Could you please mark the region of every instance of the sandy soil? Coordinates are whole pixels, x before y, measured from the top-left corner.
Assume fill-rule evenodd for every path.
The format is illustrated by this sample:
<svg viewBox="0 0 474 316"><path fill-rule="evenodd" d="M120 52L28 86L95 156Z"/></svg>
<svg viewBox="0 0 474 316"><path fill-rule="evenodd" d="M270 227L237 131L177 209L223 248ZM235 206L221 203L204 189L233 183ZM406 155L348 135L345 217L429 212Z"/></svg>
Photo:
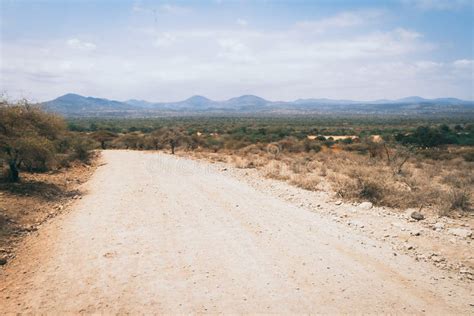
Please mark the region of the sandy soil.
<svg viewBox="0 0 474 316"><path fill-rule="evenodd" d="M452 313L473 314L474 292L471 282L454 278L452 273L393 250L390 244L362 233L334 220L331 215L313 212L277 196L261 190L213 165L162 154L128 151L105 151L103 155L104 164L96 172L85 188L89 192L74 204L71 210L45 225L25 240L16 258L0 272L0 304L3 312L31 312L184 313L248 313L253 312L276 313L420 313L441 314Z"/></svg>
<svg viewBox="0 0 474 316"><path fill-rule="evenodd" d="M72 162L69 167L44 173L34 173L20 172L21 181L17 183L0 182L0 264L5 261L10 261L15 255L16 246L25 236L38 229L42 224L58 215L68 208L68 205L81 196L82 193L79 188L91 177L97 166L97 159L92 159L88 165L78 161Z"/></svg>

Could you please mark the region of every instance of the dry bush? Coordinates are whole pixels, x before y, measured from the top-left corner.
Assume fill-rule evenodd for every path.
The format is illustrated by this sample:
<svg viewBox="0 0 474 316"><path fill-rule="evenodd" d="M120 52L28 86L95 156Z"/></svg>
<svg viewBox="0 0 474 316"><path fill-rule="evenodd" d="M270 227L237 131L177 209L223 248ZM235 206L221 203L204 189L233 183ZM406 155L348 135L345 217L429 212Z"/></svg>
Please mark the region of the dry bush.
<svg viewBox="0 0 474 316"><path fill-rule="evenodd" d="M263 150L261 146L256 144L252 144L238 150L238 153L241 154L245 155L252 154L257 154L261 152Z"/></svg>
<svg viewBox="0 0 474 316"><path fill-rule="evenodd" d="M74 146L75 142L79 136L75 133L69 133L66 129L66 124L63 118L53 114L45 112L42 108L30 104L26 101L21 101L17 103L13 104L0 100L0 169L5 164L8 170L6 179L12 182L16 182L20 181L20 171L25 170L32 172L42 172L54 169L60 166L67 166L69 161L80 158L75 155L76 151Z"/></svg>
<svg viewBox="0 0 474 316"><path fill-rule="evenodd" d="M319 170L319 175L323 177L326 177L327 175L327 169L323 164Z"/></svg>
<svg viewBox="0 0 474 316"><path fill-rule="evenodd" d="M300 158L295 158L295 160L289 162L289 166L291 171L296 174L299 174L307 172L308 170L307 166L304 160Z"/></svg>
<svg viewBox="0 0 474 316"><path fill-rule="evenodd" d="M280 180L288 180L291 178L292 172L289 170L288 165L282 162L273 160L268 163L264 168L264 173L267 177Z"/></svg>
<svg viewBox="0 0 474 316"><path fill-rule="evenodd" d="M464 189L454 189L450 192L450 196L449 203L450 210L459 210L467 212L472 210L471 207L471 199L469 194L466 188Z"/></svg>
<svg viewBox="0 0 474 316"><path fill-rule="evenodd" d="M234 162L237 168L239 168L243 169L252 167L252 166L249 160L245 157L236 156L235 158L234 156Z"/></svg>
<svg viewBox="0 0 474 316"><path fill-rule="evenodd" d="M305 150L305 144L301 141L299 141L296 137L290 136L282 140L278 143L281 149L286 152L293 153L297 153L304 152Z"/></svg>
<svg viewBox="0 0 474 316"><path fill-rule="evenodd" d="M304 174L292 175L290 178L290 183L304 189L314 191L319 189L319 185L321 181L321 180L317 174L311 173L306 173L308 174Z"/></svg>

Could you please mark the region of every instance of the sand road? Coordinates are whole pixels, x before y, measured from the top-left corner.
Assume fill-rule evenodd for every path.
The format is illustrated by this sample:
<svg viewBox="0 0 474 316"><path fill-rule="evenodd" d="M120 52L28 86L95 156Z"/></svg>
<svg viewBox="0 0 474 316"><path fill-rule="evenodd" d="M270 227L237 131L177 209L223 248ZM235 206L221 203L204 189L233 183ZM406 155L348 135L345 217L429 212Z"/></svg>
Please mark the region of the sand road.
<svg viewBox="0 0 474 316"><path fill-rule="evenodd" d="M433 314L472 313L472 287L447 278L432 283L432 275L442 273L433 266L402 255L395 255L388 246L374 240L354 235L350 230L317 213L296 206L256 189L208 164L162 154L131 151L105 151L102 158L104 162L87 184L85 196L76 202L70 211L41 227L37 235L26 239L16 259L1 272L0 312L89 313L326 313L426 313Z"/></svg>

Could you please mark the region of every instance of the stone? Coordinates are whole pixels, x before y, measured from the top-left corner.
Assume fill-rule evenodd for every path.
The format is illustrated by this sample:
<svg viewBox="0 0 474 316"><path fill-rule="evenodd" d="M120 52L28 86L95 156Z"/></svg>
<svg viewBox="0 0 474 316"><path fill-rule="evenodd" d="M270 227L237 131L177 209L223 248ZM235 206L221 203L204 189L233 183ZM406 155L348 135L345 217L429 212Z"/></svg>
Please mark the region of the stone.
<svg viewBox="0 0 474 316"><path fill-rule="evenodd" d="M370 202L363 202L357 206L359 207L357 208L368 210L372 208L373 206L374 205Z"/></svg>
<svg viewBox="0 0 474 316"><path fill-rule="evenodd" d="M343 202L339 200L335 202L335 205L341 205L342 203Z"/></svg>
<svg viewBox="0 0 474 316"><path fill-rule="evenodd" d="M437 222L433 225L433 229L437 231L443 230L445 227L445 225L443 223Z"/></svg>
<svg viewBox="0 0 474 316"><path fill-rule="evenodd" d="M7 263L7 259L5 258L0 258L0 265L5 265Z"/></svg>
<svg viewBox="0 0 474 316"><path fill-rule="evenodd" d="M471 274L471 273L468 268L462 267L464 268L461 268L459 272L462 274Z"/></svg>
<svg viewBox="0 0 474 316"><path fill-rule="evenodd" d="M418 261L422 261L426 260L426 256L422 254L418 254L420 255L417 255L415 259Z"/></svg>
<svg viewBox="0 0 474 316"><path fill-rule="evenodd" d="M365 226L364 224L358 221L352 220L351 220L346 223L350 226L352 226L360 228L364 228Z"/></svg>
<svg viewBox="0 0 474 316"><path fill-rule="evenodd" d="M434 262L439 263L445 261L445 258L444 258L440 256L432 256L431 258Z"/></svg>
<svg viewBox="0 0 474 316"><path fill-rule="evenodd" d="M451 228L453 229L449 229L449 233L456 236L460 237L467 238L472 236L472 232L470 229L458 228Z"/></svg>
<svg viewBox="0 0 474 316"><path fill-rule="evenodd" d="M410 234L414 236L420 236L422 231L421 229L414 229L410 231Z"/></svg>
<svg viewBox="0 0 474 316"><path fill-rule="evenodd" d="M468 269L464 267L465 268L461 268L459 272L461 272L459 273L470 280L474 280L474 273L473 273Z"/></svg>
<svg viewBox="0 0 474 316"><path fill-rule="evenodd" d="M411 218L418 221L423 220L425 218L424 215L417 211L415 211L410 214L410 216Z"/></svg>

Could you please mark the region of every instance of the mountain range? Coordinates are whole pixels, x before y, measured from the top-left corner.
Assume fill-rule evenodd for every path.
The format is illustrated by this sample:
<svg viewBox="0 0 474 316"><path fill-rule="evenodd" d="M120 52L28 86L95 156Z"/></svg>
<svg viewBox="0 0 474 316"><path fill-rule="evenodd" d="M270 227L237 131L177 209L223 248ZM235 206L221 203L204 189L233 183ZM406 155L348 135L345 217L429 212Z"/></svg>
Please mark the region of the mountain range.
<svg viewBox="0 0 474 316"><path fill-rule="evenodd" d="M222 101L215 101L202 96L196 95L182 101L172 102L151 102L143 100L133 99L125 101L116 101L103 98L87 97L70 93L41 104L46 110L68 116L152 116L175 115L210 114L309 114L397 114L401 115L422 114L434 115L445 114L466 114L474 117L474 101L468 101L452 98L427 99L415 96L394 100L386 100L364 101L321 99L300 99L293 101L270 101L254 95L245 95Z"/></svg>

